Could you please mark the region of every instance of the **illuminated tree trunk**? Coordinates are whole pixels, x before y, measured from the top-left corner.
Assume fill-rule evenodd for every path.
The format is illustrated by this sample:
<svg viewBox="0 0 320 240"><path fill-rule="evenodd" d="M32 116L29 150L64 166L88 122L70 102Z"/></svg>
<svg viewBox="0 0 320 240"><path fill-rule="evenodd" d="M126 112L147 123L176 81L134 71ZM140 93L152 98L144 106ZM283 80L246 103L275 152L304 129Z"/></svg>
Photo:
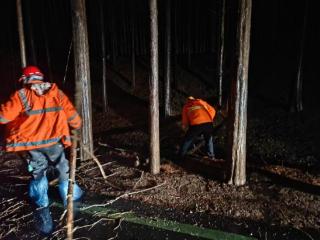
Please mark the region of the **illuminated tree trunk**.
<svg viewBox="0 0 320 240"><path fill-rule="evenodd" d="M231 164L231 169L228 183L239 186L246 184L246 140L247 118L247 106L248 84L248 73L249 61L250 39L251 15L252 4L251 0L239 0L239 14L237 30L238 31L237 42L237 71L236 76L232 82L230 104L230 119L229 140L231 145L230 149L229 160Z"/></svg>
<svg viewBox="0 0 320 240"><path fill-rule="evenodd" d="M81 137L80 143L81 151L81 159L84 160L89 159L91 156L82 149L85 148L92 153L93 147L92 124L92 116L91 93L90 79L89 56L89 51L87 29L86 11L85 4L85 0L71 0L71 4L73 33L74 59L75 67L75 102L77 110L81 113L82 120Z"/></svg>
<svg viewBox="0 0 320 240"><path fill-rule="evenodd" d="M151 173L156 174L160 172L160 158L159 135L159 103L158 84L159 86L158 79L158 31L157 0L149 0L150 8L150 21L151 43L150 42L151 54L150 58L151 66L150 91L149 99L150 105L150 167Z"/></svg>
<svg viewBox="0 0 320 240"><path fill-rule="evenodd" d="M20 50L21 62L21 66L24 67L26 66L26 53L25 40L24 33L23 20L22 9L21 0L16 0L17 15L18 27L19 40Z"/></svg>
<svg viewBox="0 0 320 240"><path fill-rule="evenodd" d="M102 84L103 102L103 108L104 112L107 112L108 106L107 90L106 75L106 57L105 38L105 33L104 16L103 1L100 1L100 18L101 36L101 49L102 67Z"/></svg>
<svg viewBox="0 0 320 240"><path fill-rule="evenodd" d="M225 26L225 0L222 0L221 5L220 25L219 42L219 51L218 62L219 66L218 73L219 89L218 96L219 104L220 108L222 106L222 102L223 84L223 71L224 53L224 36L225 30L224 32Z"/></svg>
<svg viewBox="0 0 320 240"><path fill-rule="evenodd" d="M308 0L306 2L304 18L303 26L301 36L300 45L299 60L297 74L294 85L294 89L291 107L291 112L295 112L299 113L303 111L303 97L302 99L303 91L303 79L302 75L303 69L304 51L304 47L306 31L307 26L308 8Z"/></svg>

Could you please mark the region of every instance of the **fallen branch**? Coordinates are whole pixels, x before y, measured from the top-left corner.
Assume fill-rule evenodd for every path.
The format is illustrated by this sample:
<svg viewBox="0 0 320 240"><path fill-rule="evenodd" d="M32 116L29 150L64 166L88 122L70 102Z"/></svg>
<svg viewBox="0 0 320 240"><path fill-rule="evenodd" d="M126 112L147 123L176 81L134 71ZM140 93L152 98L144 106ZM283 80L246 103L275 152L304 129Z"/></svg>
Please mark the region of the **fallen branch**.
<svg viewBox="0 0 320 240"><path fill-rule="evenodd" d="M166 182L164 182L160 184L146 189L138 190L140 191L128 192L123 194L119 196L114 199L107 202L108 203L100 204L96 204L81 208L81 210L86 210L95 207L104 207L111 204L120 199L123 198L136 194L148 191L153 190L162 186L166 184Z"/></svg>
<svg viewBox="0 0 320 240"><path fill-rule="evenodd" d="M84 173L86 173L95 169L99 167L97 166L92 168L91 168L84 171ZM114 163L114 161L106 163L105 163L101 165L103 167L108 165L112 165L110 164Z"/></svg>
<svg viewBox="0 0 320 240"><path fill-rule="evenodd" d="M95 161L99 168L102 175L105 180L107 177L101 164L94 154L92 153L88 150L87 149L83 144L81 144L83 148L84 151L91 156L94 161Z"/></svg>

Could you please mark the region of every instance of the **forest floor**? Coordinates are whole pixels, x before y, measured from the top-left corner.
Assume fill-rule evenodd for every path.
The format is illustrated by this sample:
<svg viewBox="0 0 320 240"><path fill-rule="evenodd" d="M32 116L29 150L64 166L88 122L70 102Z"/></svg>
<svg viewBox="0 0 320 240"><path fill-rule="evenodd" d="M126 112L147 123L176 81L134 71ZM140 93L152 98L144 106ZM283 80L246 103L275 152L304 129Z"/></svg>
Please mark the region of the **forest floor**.
<svg viewBox="0 0 320 240"><path fill-rule="evenodd" d="M224 125L215 132L215 147L218 160L206 160L201 148L189 155L187 159L176 164L176 152L183 135L179 116L161 120L160 127L161 161L161 172L155 176L148 172L148 106L143 96L147 95L138 91L141 95L132 93L121 86L110 82L109 103L110 108L106 114L95 108L94 117L95 155L99 160L108 178L103 178L95 162L90 160L80 162L77 171L77 182L87 192L84 201L88 203L95 199L97 203L104 203L117 198L111 205L120 211L131 211L141 216L173 220L183 223L230 232L265 240L278 239L320 239L320 164L317 134L319 116L314 115L305 122L296 119L283 110L265 107L263 112L252 111L254 115L249 112L255 107L249 105L247 151L247 182L244 186L238 187L226 184L226 179L228 166L225 157L226 129ZM29 179L24 163L14 155L8 154L0 158L1 200L1 218L0 236L10 236L6 239L39 239L38 235L25 232L32 221L32 215L23 208L29 203L26 199L27 183ZM174 107L177 113L183 101L179 100ZM223 122L222 118L218 117L217 122Z"/></svg>

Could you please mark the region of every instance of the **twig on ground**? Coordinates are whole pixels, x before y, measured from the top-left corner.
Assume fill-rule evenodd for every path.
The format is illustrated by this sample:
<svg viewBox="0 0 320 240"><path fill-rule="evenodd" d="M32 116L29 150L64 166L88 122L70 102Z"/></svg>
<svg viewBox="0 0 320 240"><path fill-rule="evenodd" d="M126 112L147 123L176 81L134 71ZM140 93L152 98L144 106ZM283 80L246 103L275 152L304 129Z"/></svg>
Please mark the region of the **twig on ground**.
<svg viewBox="0 0 320 240"><path fill-rule="evenodd" d="M103 204L96 204L81 208L81 210L84 210L89 209L95 207L104 207L111 204L120 199L126 197L136 194L148 191L153 190L162 186L166 184L166 182L164 182L160 184L149 188L140 190L138 191L132 192L128 192L121 195L112 200L109 201Z"/></svg>
<svg viewBox="0 0 320 240"><path fill-rule="evenodd" d="M138 184L140 183L143 178L144 174L144 170L143 172L142 170L141 175L139 179L134 185L132 189L133 189L133 190L137 188Z"/></svg>
<svg viewBox="0 0 320 240"><path fill-rule="evenodd" d="M102 218L92 224L85 225L81 226L78 226L74 228L73 233L78 230L84 228L88 228L88 226L90 231L94 226L102 221L109 221L113 219L103 218Z"/></svg>
<svg viewBox="0 0 320 240"><path fill-rule="evenodd" d="M106 179L106 175L102 166L101 165L101 164L94 154L89 151L83 144L82 146L84 151L91 156L94 161L95 161L99 168L102 175L104 179Z"/></svg>
<svg viewBox="0 0 320 240"><path fill-rule="evenodd" d="M105 143L98 142L99 145L105 147L111 148L112 149L117 150L121 152L124 152L129 151L121 148L117 148Z"/></svg>
<svg viewBox="0 0 320 240"><path fill-rule="evenodd" d="M95 166L95 167L85 170L84 173L86 173L90 171L94 170L98 168L98 166ZM112 165L110 164L114 163L114 161L110 162L106 163L100 165L103 167L108 165Z"/></svg>

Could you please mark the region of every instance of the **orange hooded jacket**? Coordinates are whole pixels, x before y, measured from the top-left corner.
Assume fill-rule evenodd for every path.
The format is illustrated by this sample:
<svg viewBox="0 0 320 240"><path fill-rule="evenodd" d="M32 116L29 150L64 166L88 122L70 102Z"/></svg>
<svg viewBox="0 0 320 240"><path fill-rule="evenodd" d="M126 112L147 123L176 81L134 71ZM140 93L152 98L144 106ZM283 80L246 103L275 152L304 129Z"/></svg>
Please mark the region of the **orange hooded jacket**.
<svg viewBox="0 0 320 240"><path fill-rule="evenodd" d="M4 147L6 151L11 152L36 149L51 146L61 141L66 148L71 145L69 126L76 129L81 127L81 119L74 107L66 95L60 90L58 88L56 84L52 84L51 88L44 95L37 95L37 93L26 86L14 93L6 103L0 105L0 124L7 124L6 129L5 138L6 142Z"/></svg>
<svg viewBox="0 0 320 240"><path fill-rule="evenodd" d="M191 126L200 124L205 123L212 122L216 114L216 112L214 108L206 102L200 99L188 99L182 110L182 126L185 128L191 125Z"/></svg>

